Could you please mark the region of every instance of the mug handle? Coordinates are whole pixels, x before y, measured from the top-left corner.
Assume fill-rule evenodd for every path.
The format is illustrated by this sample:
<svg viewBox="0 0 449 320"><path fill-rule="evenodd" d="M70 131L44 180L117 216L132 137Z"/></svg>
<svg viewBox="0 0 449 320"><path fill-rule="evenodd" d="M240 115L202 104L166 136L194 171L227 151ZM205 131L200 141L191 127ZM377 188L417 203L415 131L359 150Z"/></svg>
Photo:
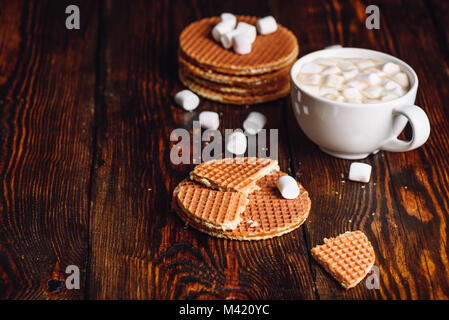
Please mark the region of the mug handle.
<svg viewBox="0 0 449 320"><path fill-rule="evenodd" d="M415 105L406 105L394 109L393 114L396 116L401 115L405 116L408 120L412 128L413 133L413 137L410 141L406 141L398 139L397 136L389 138L380 148L382 150L396 152L400 152L409 151L417 148L423 145L427 140L429 136L430 132L430 125L429 120L426 114L423 109ZM396 121L398 120L396 117Z"/></svg>

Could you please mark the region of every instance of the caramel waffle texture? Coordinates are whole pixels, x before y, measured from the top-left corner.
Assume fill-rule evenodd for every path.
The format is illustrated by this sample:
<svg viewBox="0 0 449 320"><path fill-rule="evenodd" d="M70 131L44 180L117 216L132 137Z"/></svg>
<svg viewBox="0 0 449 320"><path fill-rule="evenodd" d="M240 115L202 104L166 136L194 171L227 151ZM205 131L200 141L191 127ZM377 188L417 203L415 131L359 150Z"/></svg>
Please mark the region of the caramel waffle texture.
<svg viewBox="0 0 449 320"><path fill-rule="evenodd" d="M348 289L357 285L368 273L371 269L375 261L375 254L372 246L365 234L361 231L355 231L353 232L347 232L336 237L324 240L325 243L312 248L311 253L318 263L338 281L344 288Z"/></svg>

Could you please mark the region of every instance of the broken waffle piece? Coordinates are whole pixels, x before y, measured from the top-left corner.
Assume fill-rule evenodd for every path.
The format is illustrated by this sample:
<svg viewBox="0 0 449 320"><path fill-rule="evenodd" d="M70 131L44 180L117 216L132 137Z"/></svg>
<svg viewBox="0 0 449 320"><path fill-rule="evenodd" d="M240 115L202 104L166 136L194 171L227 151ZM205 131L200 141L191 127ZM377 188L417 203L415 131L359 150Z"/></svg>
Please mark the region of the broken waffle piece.
<svg viewBox="0 0 449 320"><path fill-rule="evenodd" d="M346 289L354 287L368 274L375 262L375 254L372 246L365 234L361 231L353 231L344 233L334 238L324 239L324 244L312 248L311 253L314 259L329 273Z"/></svg>
<svg viewBox="0 0 449 320"><path fill-rule="evenodd" d="M202 163L196 166L190 174L190 179L198 182L210 188L221 191L233 191L240 192L247 195L258 189L257 185L257 181L270 173L279 171L279 166L276 160L261 158L249 158L226 158L218 160L213 160Z"/></svg>

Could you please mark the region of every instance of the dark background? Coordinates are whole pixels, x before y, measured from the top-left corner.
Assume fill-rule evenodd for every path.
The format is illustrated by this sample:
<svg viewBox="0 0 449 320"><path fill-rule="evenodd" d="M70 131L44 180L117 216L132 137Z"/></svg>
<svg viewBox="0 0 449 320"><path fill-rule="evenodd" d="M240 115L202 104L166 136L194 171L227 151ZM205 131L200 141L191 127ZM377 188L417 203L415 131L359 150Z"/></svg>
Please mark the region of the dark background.
<svg viewBox="0 0 449 320"><path fill-rule="evenodd" d="M444 1L237 1L14 1L0 0L0 298L9 299L335 299L447 299L449 295L448 226L449 147L448 92L449 74L448 25L449 3ZM182 88L177 76L177 37L189 22L226 12L259 16L271 15L297 35L300 46L300 56L332 44L369 48L397 56L415 68L420 81L416 103L425 109L430 119L432 132L428 141L421 149L405 153L381 152L362 161L373 165L372 180L366 185L345 181L350 161L333 158L320 152L301 132L295 121L287 98L260 106L236 107L202 100L200 108L191 114L174 105L173 95ZM309 191L312 201L311 215L302 227L282 237L264 241L244 242L215 239L186 227L170 208L171 193L175 185L187 175L191 167L171 165L169 158L171 129L188 127L202 109L220 112L221 128L238 128L251 110L263 112L269 119L267 128L279 128L281 143L279 153L281 169L295 175ZM322 238L357 229L363 230L373 244L380 273L380 290L368 290L363 282L356 288L346 291L310 258L310 248L322 242ZM68 290L63 287L66 265L78 265L81 270L81 290ZM381 12L380 30L366 30L365 6L377 3ZM81 30L67 30L65 9L68 4L77 4L81 11Z"/></svg>

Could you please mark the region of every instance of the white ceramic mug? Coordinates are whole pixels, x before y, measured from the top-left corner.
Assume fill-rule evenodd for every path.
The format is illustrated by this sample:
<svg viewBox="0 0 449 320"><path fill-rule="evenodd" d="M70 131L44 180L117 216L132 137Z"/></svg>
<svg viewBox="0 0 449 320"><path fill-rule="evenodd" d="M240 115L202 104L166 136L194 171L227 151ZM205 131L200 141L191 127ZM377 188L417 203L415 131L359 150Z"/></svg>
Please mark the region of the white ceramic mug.
<svg viewBox="0 0 449 320"><path fill-rule="evenodd" d="M418 86L418 77L412 68L404 62L390 55L373 50L354 48L332 48L314 52L300 58L292 67L290 72L291 78L291 96L294 113L301 128L305 134L325 152L336 157L347 159L361 159L380 150L399 152L412 150L419 147L425 143L429 136L430 126L426 113L419 107L414 104ZM356 58L369 58L384 62L395 62L409 76L410 88L406 94L392 101L369 104L358 104L332 101L306 92L295 79L304 64L316 59L329 57ZM397 138L406 125L409 120L414 134L410 141L404 141Z"/></svg>

